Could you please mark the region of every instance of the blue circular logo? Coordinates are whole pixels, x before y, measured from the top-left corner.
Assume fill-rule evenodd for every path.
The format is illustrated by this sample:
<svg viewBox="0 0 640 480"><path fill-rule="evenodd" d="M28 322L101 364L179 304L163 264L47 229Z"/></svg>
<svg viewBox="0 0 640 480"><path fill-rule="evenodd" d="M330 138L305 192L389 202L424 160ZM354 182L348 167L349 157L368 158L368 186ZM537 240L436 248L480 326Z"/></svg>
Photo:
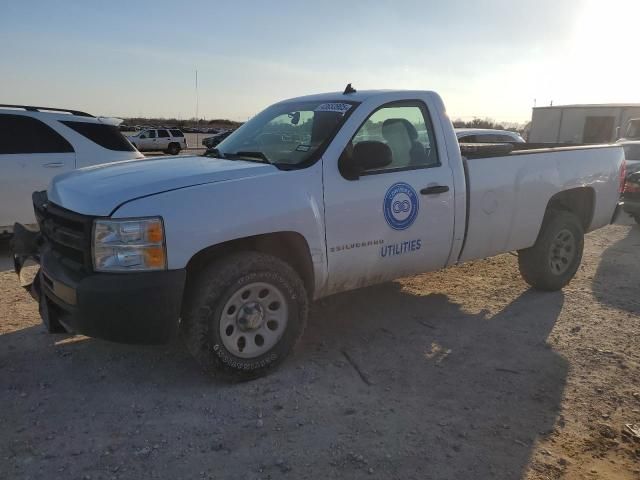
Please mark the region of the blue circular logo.
<svg viewBox="0 0 640 480"><path fill-rule="evenodd" d="M414 222L417 217L419 209L419 202L417 194L413 188L408 184L403 182L399 182L392 185L387 191L384 198L383 209L385 219L390 227L395 230L404 230L410 227Z"/></svg>

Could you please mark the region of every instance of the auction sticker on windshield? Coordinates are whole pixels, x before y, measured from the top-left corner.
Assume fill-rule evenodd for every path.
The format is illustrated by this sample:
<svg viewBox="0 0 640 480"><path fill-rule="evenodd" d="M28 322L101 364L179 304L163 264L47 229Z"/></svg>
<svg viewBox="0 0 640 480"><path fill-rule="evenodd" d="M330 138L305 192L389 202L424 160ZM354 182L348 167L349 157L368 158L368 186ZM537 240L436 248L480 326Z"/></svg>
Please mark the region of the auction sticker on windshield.
<svg viewBox="0 0 640 480"><path fill-rule="evenodd" d="M315 112L334 112L343 115L353 106L347 103L324 103L315 108Z"/></svg>

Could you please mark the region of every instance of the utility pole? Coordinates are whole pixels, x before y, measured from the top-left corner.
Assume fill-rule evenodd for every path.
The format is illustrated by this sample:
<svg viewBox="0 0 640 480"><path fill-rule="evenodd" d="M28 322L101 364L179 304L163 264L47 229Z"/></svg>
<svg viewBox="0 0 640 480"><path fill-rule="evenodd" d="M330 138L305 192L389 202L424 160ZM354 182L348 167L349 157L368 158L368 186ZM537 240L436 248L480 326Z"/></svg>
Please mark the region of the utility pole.
<svg viewBox="0 0 640 480"><path fill-rule="evenodd" d="M196 104L195 110L196 124L196 129L199 130L199 103L198 80L198 72L196 68L195 73L195 82ZM195 149L199 144L199 133L200 132L196 131L196 144Z"/></svg>

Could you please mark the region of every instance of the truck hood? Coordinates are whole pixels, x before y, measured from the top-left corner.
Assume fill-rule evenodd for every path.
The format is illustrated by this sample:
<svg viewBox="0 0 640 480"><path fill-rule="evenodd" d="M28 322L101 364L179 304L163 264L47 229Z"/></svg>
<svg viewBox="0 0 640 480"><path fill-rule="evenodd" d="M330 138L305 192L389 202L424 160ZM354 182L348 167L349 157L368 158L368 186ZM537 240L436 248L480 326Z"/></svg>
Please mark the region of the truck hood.
<svg viewBox="0 0 640 480"><path fill-rule="evenodd" d="M79 169L55 177L49 186L48 197L50 201L69 210L86 215L107 216L122 204L137 198L197 185L238 179L279 172L275 166L239 160L228 160L199 156L181 156L117 162Z"/></svg>

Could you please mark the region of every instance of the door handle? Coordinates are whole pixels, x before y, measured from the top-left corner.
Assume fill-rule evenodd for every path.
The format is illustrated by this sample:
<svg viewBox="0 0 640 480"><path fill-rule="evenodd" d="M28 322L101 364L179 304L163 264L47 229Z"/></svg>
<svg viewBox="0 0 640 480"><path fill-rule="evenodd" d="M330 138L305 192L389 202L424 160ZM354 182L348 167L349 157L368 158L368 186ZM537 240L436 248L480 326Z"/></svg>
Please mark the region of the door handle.
<svg viewBox="0 0 640 480"><path fill-rule="evenodd" d="M63 167L64 165L64 163L60 162L51 162L43 165L44 167L49 168L56 168Z"/></svg>
<svg viewBox="0 0 640 480"><path fill-rule="evenodd" d="M449 186L443 185L437 185L435 186L427 187L420 190L421 195L431 195L445 193L449 191Z"/></svg>

